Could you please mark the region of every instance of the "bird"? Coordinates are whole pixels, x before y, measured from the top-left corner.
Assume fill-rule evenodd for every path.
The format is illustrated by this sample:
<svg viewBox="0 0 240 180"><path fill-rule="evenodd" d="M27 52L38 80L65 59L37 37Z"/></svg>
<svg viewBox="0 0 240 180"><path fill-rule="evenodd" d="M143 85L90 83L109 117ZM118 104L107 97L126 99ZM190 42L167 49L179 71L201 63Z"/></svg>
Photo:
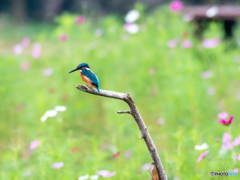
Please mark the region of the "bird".
<svg viewBox="0 0 240 180"><path fill-rule="evenodd" d="M87 83L87 86L92 88L93 87L97 89L100 94L99 85L99 81L97 77L93 72L92 70L91 72L89 65L86 63L82 63L78 65L77 68L76 68L69 72L70 73L71 73L78 70L80 71L80 75L83 81Z"/></svg>

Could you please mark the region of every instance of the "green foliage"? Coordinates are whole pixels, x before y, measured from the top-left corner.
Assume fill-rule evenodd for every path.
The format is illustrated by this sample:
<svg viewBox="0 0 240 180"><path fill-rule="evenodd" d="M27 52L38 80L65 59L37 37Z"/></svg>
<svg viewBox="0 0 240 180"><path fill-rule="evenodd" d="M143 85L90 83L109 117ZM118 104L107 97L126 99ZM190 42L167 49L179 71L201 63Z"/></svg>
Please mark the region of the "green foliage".
<svg viewBox="0 0 240 180"><path fill-rule="evenodd" d="M75 25L76 16L68 14L63 15L57 19L58 25L54 28L42 25L33 33L34 26L16 28L12 26L6 26L5 32L8 36L1 36L0 63L1 72L0 85L1 113L0 160L0 177L5 180L32 179L74 179L86 174L95 175L97 170L106 169L117 174L110 179L122 180L129 179L147 179L150 174L146 171L139 172L143 164L152 162L148 151L143 140L139 140L140 133L132 117L128 115L117 115L117 110L128 110L127 105L123 102L91 95L79 91L75 88L77 84L84 84L77 73L67 74L80 63L84 62L88 63L99 79L101 89L130 93L142 116L155 143L169 179L176 177L183 179L202 179L210 177L210 171L225 171L229 172L236 168L240 168L240 161L233 162L232 156L240 152L240 146L235 147L224 156L220 158L218 153L222 146L221 140L225 131L231 133L232 140L239 135L239 100L235 98L240 89L238 65L233 59L239 58L239 48L225 50L228 44L223 42L213 49L204 49L198 39L192 38L192 25L182 20L181 15L171 13L164 7L149 14L142 14L139 20L140 30L137 34L131 35L124 31L123 21L113 16L108 16L95 23L87 18L83 24ZM39 42L42 46L42 56L38 59L33 59L31 55L31 46L26 48L21 55L14 55L11 48L25 36L31 36L32 43ZM193 48L183 49L179 43L174 49L167 47L167 41L174 39L185 40L182 35L186 30L189 34L187 38L193 42ZM235 117L229 128L217 123L217 114L222 111L226 111ZM59 104L67 107L66 112L59 112L57 116L49 118L44 122L39 121L46 111L52 109ZM201 161L197 163L197 159L204 151L194 151L194 146L204 142L209 145L209 154ZM214 23L206 33L207 38L214 38L222 34ZM29 150L29 143L34 140L40 140L40 146L33 150ZM213 76L208 79L202 79L201 73L211 69ZM53 162L64 162L64 167L60 169L51 169ZM54 73L50 76L43 76L42 71L47 68L53 68ZM20 67L24 61L29 61L31 66L28 70L22 71ZM59 38L64 32L69 36L66 42L60 42ZM128 158L124 158L124 152L128 150L132 151L132 155ZM206 92L212 87L217 91L214 95L210 95ZM162 125L157 124L157 118L165 118ZM118 151L122 153L117 157L112 159L112 155ZM96 29L104 33L100 36L96 36ZM77 146L78 150L71 154L71 149ZM22 111L15 108L23 106ZM30 172L30 176L25 176L26 172ZM219 137L219 142L214 141Z"/></svg>

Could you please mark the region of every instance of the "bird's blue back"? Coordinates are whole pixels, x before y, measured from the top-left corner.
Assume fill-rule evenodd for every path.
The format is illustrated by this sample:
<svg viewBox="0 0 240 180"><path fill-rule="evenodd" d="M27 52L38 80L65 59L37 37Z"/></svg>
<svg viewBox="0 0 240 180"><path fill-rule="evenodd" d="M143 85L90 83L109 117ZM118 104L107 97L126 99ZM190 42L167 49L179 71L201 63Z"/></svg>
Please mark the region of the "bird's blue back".
<svg viewBox="0 0 240 180"><path fill-rule="evenodd" d="M89 69L87 69L83 68L82 70L82 74L88 78L90 79L92 84L97 86L98 89L99 87L99 81L96 75Z"/></svg>

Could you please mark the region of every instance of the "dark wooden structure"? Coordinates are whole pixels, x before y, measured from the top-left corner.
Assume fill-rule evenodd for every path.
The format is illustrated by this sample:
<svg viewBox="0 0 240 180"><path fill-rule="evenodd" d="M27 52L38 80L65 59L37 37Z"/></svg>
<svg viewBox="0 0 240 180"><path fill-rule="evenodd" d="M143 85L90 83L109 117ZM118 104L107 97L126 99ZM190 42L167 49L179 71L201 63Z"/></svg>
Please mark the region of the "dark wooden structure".
<svg viewBox="0 0 240 180"><path fill-rule="evenodd" d="M240 6L226 5L219 6L215 5L217 6L188 6L183 9L183 13L192 16L194 21L197 23L197 28L195 32L196 35L201 38L203 30L207 27L210 21L223 21L224 29L225 33L225 37L228 38L233 36L233 29L237 22L240 17Z"/></svg>

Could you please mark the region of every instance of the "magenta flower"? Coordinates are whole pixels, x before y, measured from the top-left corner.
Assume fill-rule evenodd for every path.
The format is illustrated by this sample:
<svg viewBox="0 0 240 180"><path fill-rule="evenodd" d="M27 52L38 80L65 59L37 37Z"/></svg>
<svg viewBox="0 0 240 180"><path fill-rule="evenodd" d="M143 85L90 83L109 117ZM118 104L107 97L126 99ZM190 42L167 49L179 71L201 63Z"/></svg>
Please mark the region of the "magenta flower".
<svg viewBox="0 0 240 180"><path fill-rule="evenodd" d="M152 166L151 165L150 163L145 163L147 164L142 165L142 167L141 167L143 171L150 170L148 169Z"/></svg>
<svg viewBox="0 0 240 180"><path fill-rule="evenodd" d="M217 47L221 40L219 39L221 38L217 38L213 39L207 39L203 40L202 45L204 46L202 47L208 48L208 49Z"/></svg>
<svg viewBox="0 0 240 180"><path fill-rule="evenodd" d="M129 158L131 156L132 152L129 150L127 151L126 151L124 156L125 158Z"/></svg>
<svg viewBox="0 0 240 180"><path fill-rule="evenodd" d="M25 37L22 41L21 44L23 47L27 47L30 43L30 38L29 37Z"/></svg>
<svg viewBox="0 0 240 180"><path fill-rule="evenodd" d="M112 157L114 158L120 155L121 151L118 152L114 154L113 155Z"/></svg>
<svg viewBox="0 0 240 180"><path fill-rule="evenodd" d="M30 149L34 149L38 147L40 144L41 143L37 140L35 140L31 142L30 145Z"/></svg>
<svg viewBox="0 0 240 180"><path fill-rule="evenodd" d="M219 112L218 117L220 119L226 119L228 117L228 113L225 111L224 111L220 113Z"/></svg>
<svg viewBox="0 0 240 180"><path fill-rule="evenodd" d="M206 151L198 157L197 162L200 162L209 152L209 150Z"/></svg>
<svg viewBox="0 0 240 180"><path fill-rule="evenodd" d="M106 170L101 170L97 172L97 174L103 177L111 177L116 175L116 172L112 172L112 173Z"/></svg>
<svg viewBox="0 0 240 180"><path fill-rule="evenodd" d="M85 21L85 17L80 15L81 16L78 16L76 20L76 24L81 24Z"/></svg>
<svg viewBox="0 0 240 180"><path fill-rule="evenodd" d="M30 62L23 62L21 65L21 70L25 71L30 68Z"/></svg>
<svg viewBox="0 0 240 180"><path fill-rule="evenodd" d="M54 168L58 169L63 167L64 165L64 163L62 162L57 162L53 164L52 167L53 168Z"/></svg>
<svg viewBox="0 0 240 180"><path fill-rule="evenodd" d="M187 48L191 48L192 46L192 42L190 40L186 40L184 41L183 41L181 45L182 47L182 48L186 49Z"/></svg>
<svg viewBox="0 0 240 180"><path fill-rule="evenodd" d="M176 39L172 40L171 40L167 42L167 46L171 48L173 48L177 46L178 42L178 40Z"/></svg>
<svg viewBox="0 0 240 180"><path fill-rule="evenodd" d="M66 34L62 34L59 39L62 43L63 42L67 40L68 39L68 35Z"/></svg>
<svg viewBox="0 0 240 180"><path fill-rule="evenodd" d="M235 116L232 116L228 119L230 120L226 120L222 119L219 121L217 122L220 123L227 126L230 125L234 117Z"/></svg>
<svg viewBox="0 0 240 180"><path fill-rule="evenodd" d="M182 10L183 8L183 3L179 0L174 0L170 5L170 10L173 12L178 12Z"/></svg>
<svg viewBox="0 0 240 180"><path fill-rule="evenodd" d="M41 45L39 43L35 43L33 46L32 51L32 57L35 59L39 58L41 55Z"/></svg>

